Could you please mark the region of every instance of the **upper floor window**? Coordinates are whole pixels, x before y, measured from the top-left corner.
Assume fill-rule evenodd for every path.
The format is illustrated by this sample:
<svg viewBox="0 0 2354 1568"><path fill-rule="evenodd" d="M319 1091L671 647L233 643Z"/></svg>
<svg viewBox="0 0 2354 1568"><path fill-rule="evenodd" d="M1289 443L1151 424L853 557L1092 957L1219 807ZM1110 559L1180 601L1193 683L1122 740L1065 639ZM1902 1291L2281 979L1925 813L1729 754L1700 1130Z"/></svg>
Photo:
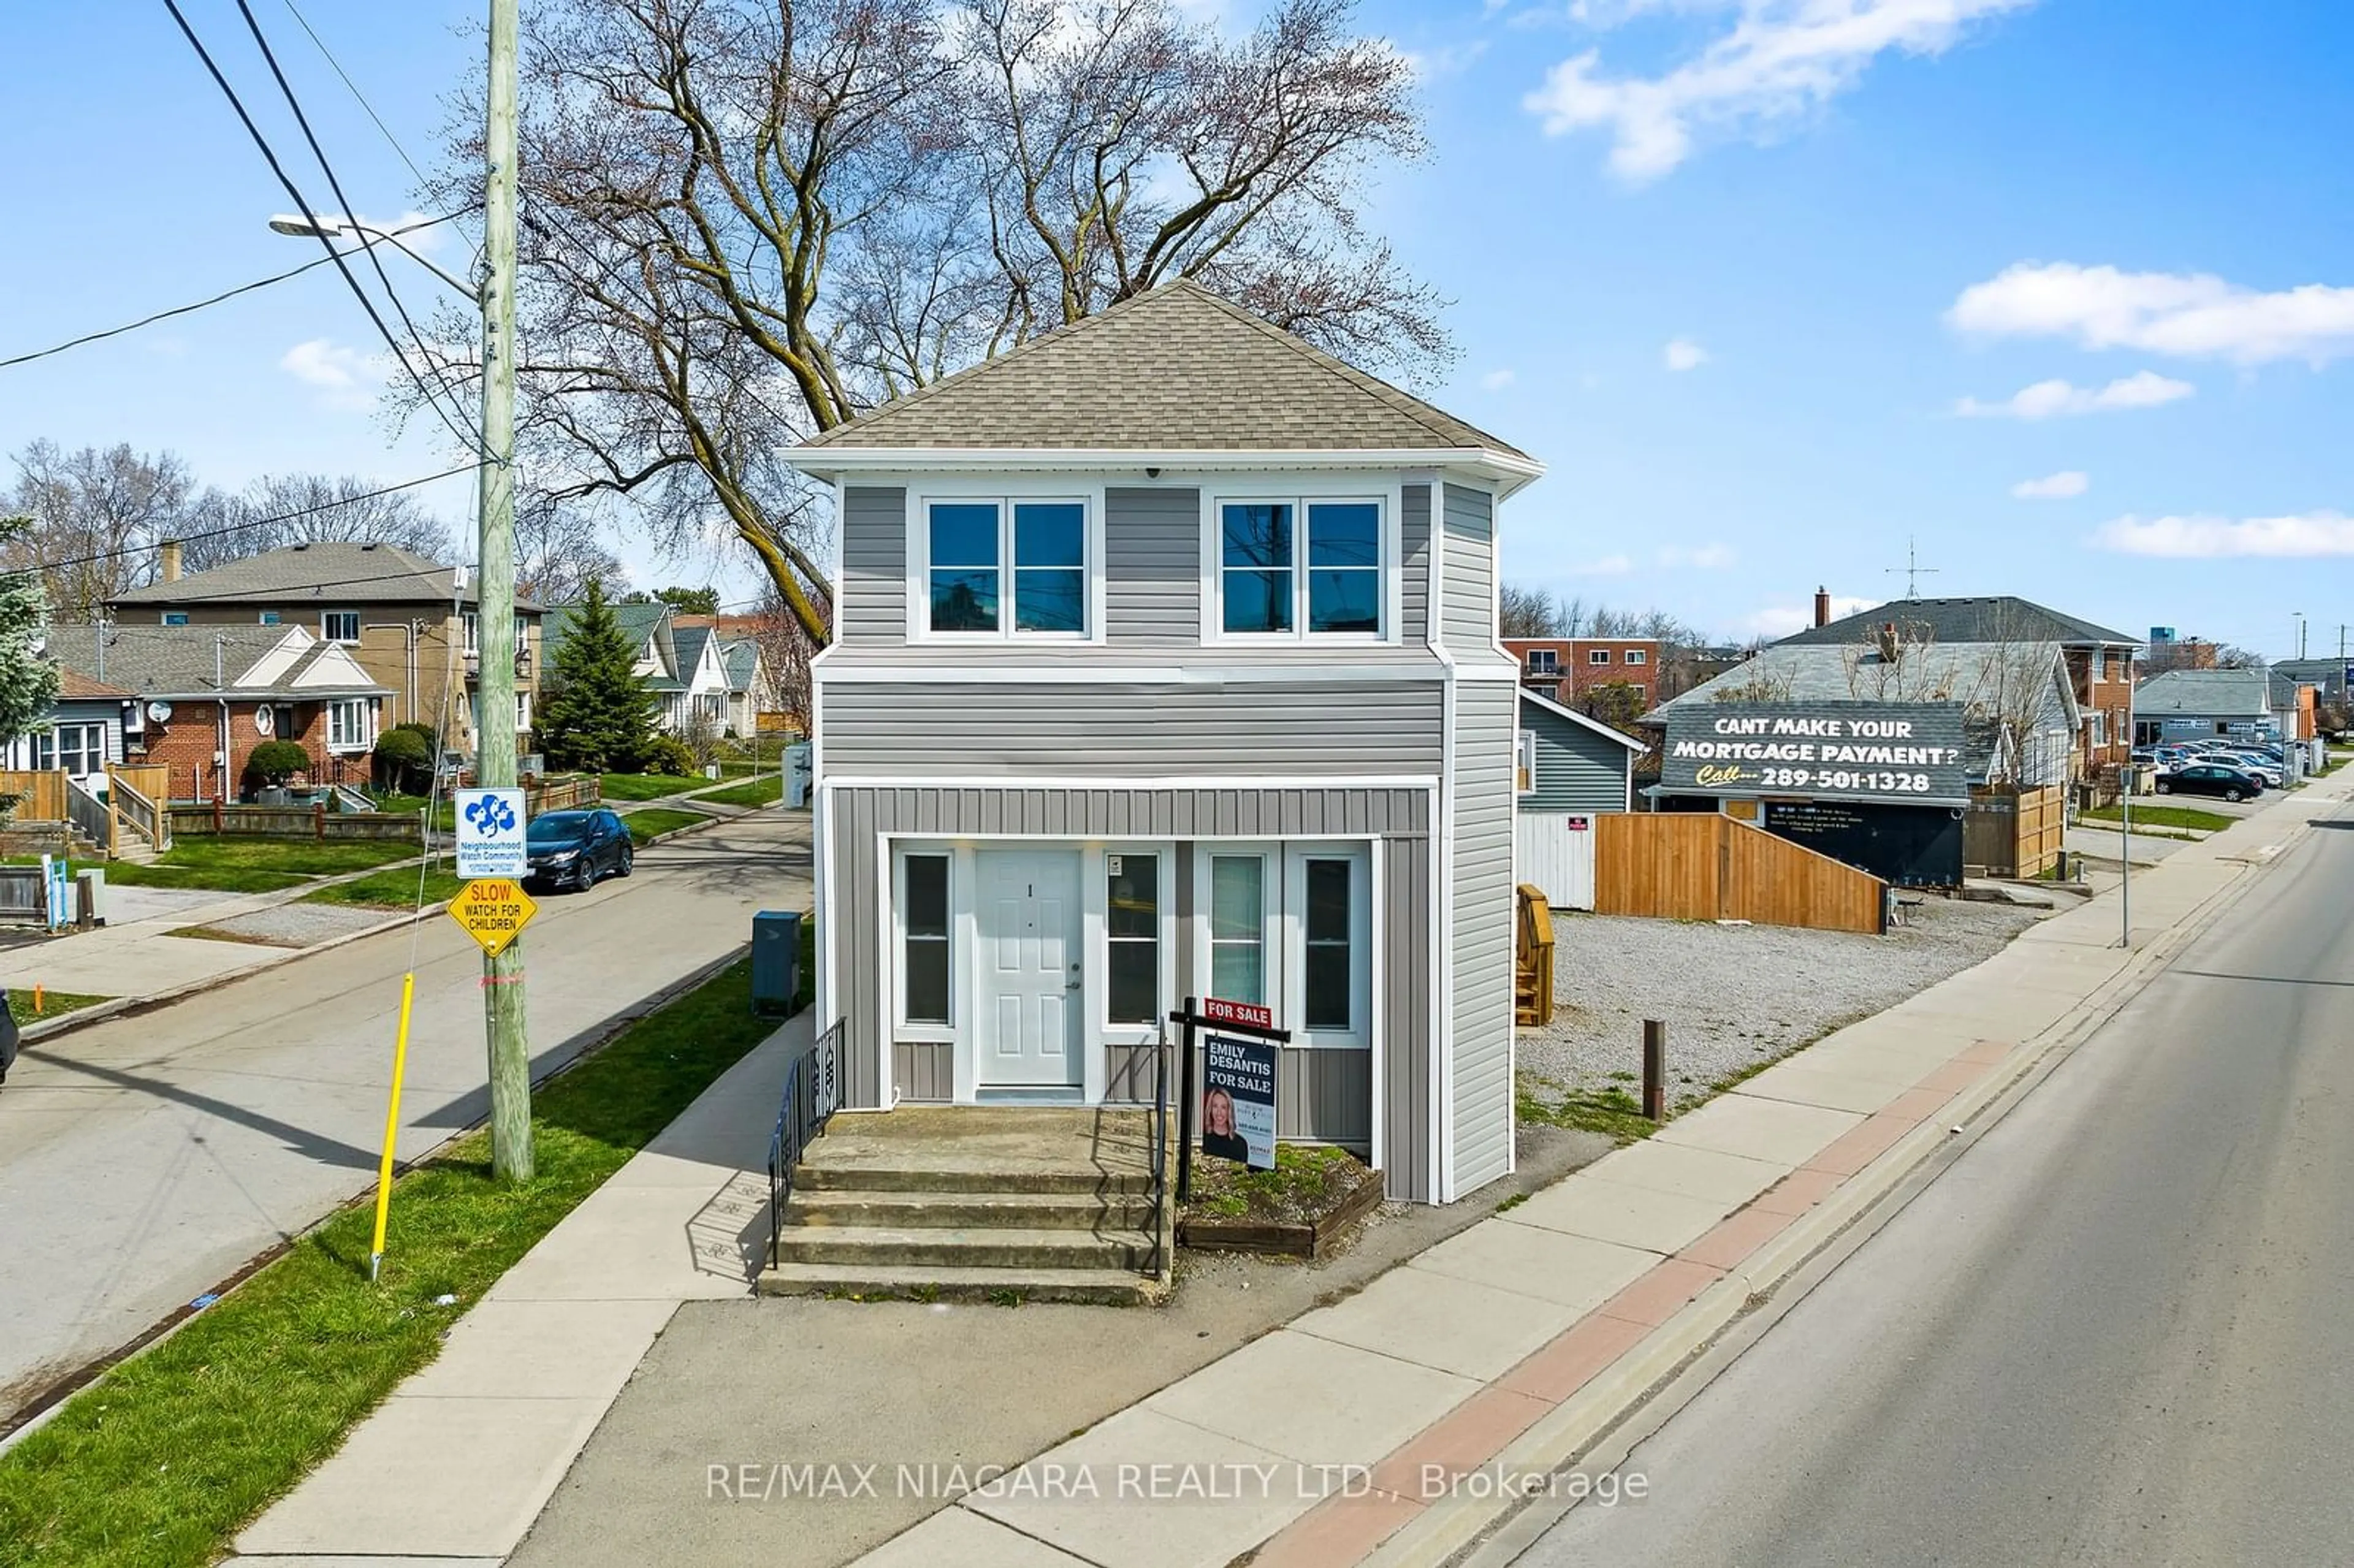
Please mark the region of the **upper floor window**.
<svg viewBox="0 0 2354 1568"><path fill-rule="evenodd" d="M1648 653L1646 650L1638 649L1629 649L1625 652L1624 662L1629 665L1643 665L1648 663Z"/></svg>
<svg viewBox="0 0 2354 1568"><path fill-rule="evenodd" d="M1078 501L933 501L927 505L923 529L925 627L933 633L1081 638L1088 634L1089 570L1087 507Z"/></svg>
<svg viewBox="0 0 2354 1568"><path fill-rule="evenodd" d="M1231 500L1219 503L1216 516L1218 628L1225 635L1270 637L1331 635L1378 637L1383 630L1385 583L1383 506L1373 500Z"/></svg>
<svg viewBox="0 0 2354 1568"><path fill-rule="evenodd" d="M1526 655L1526 672L1532 675L1551 676L1558 673L1558 651L1552 649L1531 649Z"/></svg>
<svg viewBox="0 0 2354 1568"><path fill-rule="evenodd" d="M1589 651L1588 657L1589 664L1598 666L1611 664L1611 650L1597 648Z"/></svg>
<svg viewBox="0 0 2354 1568"><path fill-rule="evenodd" d="M185 611L167 610L161 613L161 624L167 626L186 626L190 624L189 614Z"/></svg>
<svg viewBox="0 0 2354 1568"><path fill-rule="evenodd" d="M321 637L327 642L355 643L360 641L360 617L356 610L339 609L323 611Z"/></svg>
<svg viewBox="0 0 2354 1568"><path fill-rule="evenodd" d="M258 625L273 627L281 624L281 613L276 610L265 610L259 611Z"/></svg>

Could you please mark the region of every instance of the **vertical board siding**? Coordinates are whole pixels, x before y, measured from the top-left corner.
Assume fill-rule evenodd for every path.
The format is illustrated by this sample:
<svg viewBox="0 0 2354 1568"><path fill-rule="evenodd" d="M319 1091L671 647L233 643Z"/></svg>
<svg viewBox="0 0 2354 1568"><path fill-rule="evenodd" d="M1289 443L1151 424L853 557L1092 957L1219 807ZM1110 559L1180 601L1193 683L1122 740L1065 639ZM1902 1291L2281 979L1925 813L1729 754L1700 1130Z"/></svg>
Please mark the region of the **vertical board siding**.
<svg viewBox="0 0 2354 1568"><path fill-rule="evenodd" d="M1885 930L1886 885L1868 874L1725 815L1695 812L1605 815L1596 818L1596 910L1599 914L1693 920L1739 919L1766 924L1880 935Z"/></svg>
<svg viewBox="0 0 2354 1568"><path fill-rule="evenodd" d="M1516 883L1534 885L1543 894L1550 907L1587 910L1595 908L1596 833L1589 815L1586 827L1572 830L1569 813L1522 810L1516 816Z"/></svg>
<svg viewBox="0 0 2354 1568"><path fill-rule="evenodd" d="M1364 1153L1369 1152L1372 1128L1370 1053L1364 1049L1278 1048L1278 1138L1287 1141L1336 1144ZM1153 1046L1113 1046L1108 1050L1107 1100L1140 1104L1152 1103ZM1178 1055L1172 1051L1169 1059L1171 1107L1174 1116L1183 1080ZM1193 1081L1197 1087L1203 1083L1203 1051L1196 1049Z"/></svg>
<svg viewBox="0 0 2354 1568"><path fill-rule="evenodd" d="M1515 685L1490 681L1458 683L1453 805L1454 920L1453 1163L1455 1193L1466 1193L1509 1171L1511 1158L1513 992L1515 928L1513 747L1518 700Z"/></svg>
<svg viewBox="0 0 2354 1568"><path fill-rule="evenodd" d="M887 1086L878 1082L877 1056L886 1022L878 1000L877 978L885 972L877 924L887 890L878 885L876 802L865 792L844 791L829 803L829 833L832 860L827 883L832 907L818 911L820 918L832 921L836 966L833 996L844 1025L843 1103L854 1108L882 1108Z"/></svg>
<svg viewBox="0 0 2354 1568"><path fill-rule="evenodd" d="M1433 1119L1431 1057L1435 1047L1430 1030L1436 933L1432 922L1433 839L1400 836L1386 840L1381 847L1384 889L1384 1162L1387 1197L1426 1202L1433 1192L1436 1150L1429 1146Z"/></svg>
<svg viewBox="0 0 2354 1568"><path fill-rule="evenodd" d="M1108 638L1117 642L1197 646L1202 639L1200 577L1201 521L1199 491L1193 489L1126 488L1105 492L1105 608Z"/></svg>
<svg viewBox="0 0 2354 1568"><path fill-rule="evenodd" d="M1431 538L1431 487L1426 483L1403 487L1400 524L1401 616L1400 640L1408 646L1428 641L1428 599Z"/></svg>
<svg viewBox="0 0 2354 1568"><path fill-rule="evenodd" d="M895 1042L893 1048L895 1086L901 1101L918 1103L946 1103L953 1099L953 1045L944 1042Z"/></svg>
<svg viewBox="0 0 2354 1568"><path fill-rule="evenodd" d="M857 797L874 812L872 832L942 836L1024 834L1074 837L1178 839L1207 836L1306 838L1428 832L1428 791L1412 788L1116 789L1019 786L956 788L897 786L833 789L837 802ZM1191 889L1180 880L1181 909Z"/></svg>
<svg viewBox="0 0 2354 1568"><path fill-rule="evenodd" d="M847 486L843 493L840 629L841 639L861 642L905 642L907 628L907 556L906 492L898 487Z"/></svg>
<svg viewBox="0 0 2354 1568"><path fill-rule="evenodd" d="M1624 811L1627 808L1635 752L1612 739L1525 701L1520 710L1520 726L1535 734L1536 759L1535 789L1519 797L1518 805L1522 811Z"/></svg>

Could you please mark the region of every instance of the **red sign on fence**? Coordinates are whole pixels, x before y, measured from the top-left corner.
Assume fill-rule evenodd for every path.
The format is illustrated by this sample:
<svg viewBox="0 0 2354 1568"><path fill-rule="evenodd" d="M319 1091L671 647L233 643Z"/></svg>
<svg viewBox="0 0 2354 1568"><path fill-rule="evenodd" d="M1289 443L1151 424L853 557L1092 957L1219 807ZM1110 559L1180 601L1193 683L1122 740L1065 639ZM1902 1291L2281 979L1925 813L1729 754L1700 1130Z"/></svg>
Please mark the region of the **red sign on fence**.
<svg viewBox="0 0 2354 1568"><path fill-rule="evenodd" d="M1200 1014L1204 1019L1219 1023L1248 1025L1263 1029L1272 1029L1272 1010L1268 1007L1214 998L1204 999Z"/></svg>

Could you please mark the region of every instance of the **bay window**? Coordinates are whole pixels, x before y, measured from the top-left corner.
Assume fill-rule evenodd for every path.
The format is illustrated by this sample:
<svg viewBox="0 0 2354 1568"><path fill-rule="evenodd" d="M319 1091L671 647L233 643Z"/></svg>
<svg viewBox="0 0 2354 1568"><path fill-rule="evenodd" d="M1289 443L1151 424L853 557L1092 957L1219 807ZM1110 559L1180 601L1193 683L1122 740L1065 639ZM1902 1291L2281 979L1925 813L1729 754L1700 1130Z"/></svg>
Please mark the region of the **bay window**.
<svg viewBox="0 0 2354 1568"><path fill-rule="evenodd" d="M334 699L324 705L328 720L328 744L330 751L344 752L364 751L373 747L375 741L373 703L367 698Z"/></svg>

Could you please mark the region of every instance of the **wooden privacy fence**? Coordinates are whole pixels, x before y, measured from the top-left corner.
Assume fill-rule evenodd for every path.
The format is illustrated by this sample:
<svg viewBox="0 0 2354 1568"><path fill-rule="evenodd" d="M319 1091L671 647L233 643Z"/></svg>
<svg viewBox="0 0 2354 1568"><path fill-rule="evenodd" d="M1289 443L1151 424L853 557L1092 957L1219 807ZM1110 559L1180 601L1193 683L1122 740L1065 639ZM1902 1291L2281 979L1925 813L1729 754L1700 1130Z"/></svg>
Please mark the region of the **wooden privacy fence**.
<svg viewBox="0 0 2354 1568"><path fill-rule="evenodd" d="M2031 879L2046 874L2058 860L2065 835L2065 804L2063 789L2057 785L2026 789L2001 786L1975 788L1964 825L1964 859L1967 869L1986 875Z"/></svg>
<svg viewBox="0 0 2354 1568"><path fill-rule="evenodd" d="M1693 813L1607 813L1596 817L1596 913L1661 918L1731 920L1879 935L1886 931L1887 885L1869 874L1723 814Z"/></svg>
<svg viewBox="0 0 2354 1568"><path fill-rule="evenodd" d="M67 820L67 773L58 770L40 771L0 770L0 794L17 797L13 812L14 819L26 821L61 821Z"/></svg>
<svg viewBox="0 0 2354 1568"><path fill-rule="evenodd" d="M175 804L169 809L174 832L236 836L304 837L323 841L397 841L422 844L422 824L419 812L383 813L331 812L321 807L286 807L212 804Z"/></svg>
<svg viewBox="0 0 2354 1568"><path fill-rule="evenodd" d="M1515 820L1517 873L1523 882L1538 886L1553 907L1589 910L1595 906L1595 837L1592 826L1596 812L1522 811Z"/></svg>

